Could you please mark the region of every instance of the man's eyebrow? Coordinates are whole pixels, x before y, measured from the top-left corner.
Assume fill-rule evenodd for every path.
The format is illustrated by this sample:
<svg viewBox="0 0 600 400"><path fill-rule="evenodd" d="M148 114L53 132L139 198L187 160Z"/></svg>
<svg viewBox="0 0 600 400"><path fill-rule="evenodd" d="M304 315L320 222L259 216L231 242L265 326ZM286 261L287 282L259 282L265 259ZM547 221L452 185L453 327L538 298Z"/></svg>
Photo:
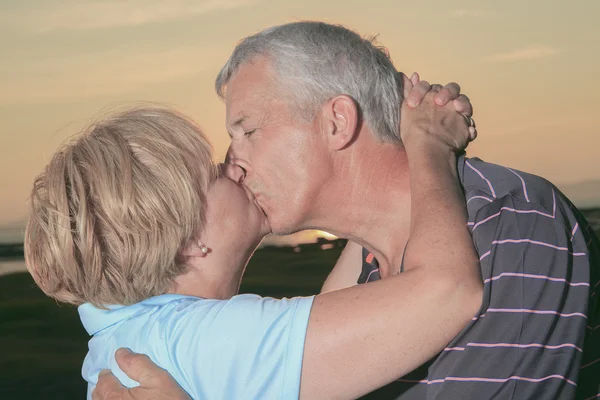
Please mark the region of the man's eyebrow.
<svg viewBox="0 0 600 400"><path fill-rule="evenodd" d="M231 128L235 128L242 124L248 117L247 115L242 115L236 119L233 123L229 124L227 131L231 139L233 136L230 129Z"/></svg>
<svg viewBox="0 0 600 400"><path fill-rule="evenodd" d="M231 124L232 127L236 127L243 123L248 117L245 115L243 115L241 116Z"/></svg>

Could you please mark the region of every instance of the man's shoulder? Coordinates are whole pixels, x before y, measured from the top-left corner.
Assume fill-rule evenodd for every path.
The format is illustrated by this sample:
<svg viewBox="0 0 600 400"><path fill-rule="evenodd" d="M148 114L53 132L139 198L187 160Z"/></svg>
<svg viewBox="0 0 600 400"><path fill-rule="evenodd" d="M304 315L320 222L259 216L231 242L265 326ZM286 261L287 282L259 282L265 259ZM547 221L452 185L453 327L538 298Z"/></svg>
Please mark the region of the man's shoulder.
<svg viewBox="0 0 600 400"><path fill-rule="evenodd" d="M504 202L523 204L529 209L535 209L542 213L555 214L557 209L571 208L572 204L551 182L542 177L513 168L483 161L478 158L464 158L464 162L459 164L459 172L461 176L461 182L464 188L470 221L483 209L491 210L502 206Z"/></svg>

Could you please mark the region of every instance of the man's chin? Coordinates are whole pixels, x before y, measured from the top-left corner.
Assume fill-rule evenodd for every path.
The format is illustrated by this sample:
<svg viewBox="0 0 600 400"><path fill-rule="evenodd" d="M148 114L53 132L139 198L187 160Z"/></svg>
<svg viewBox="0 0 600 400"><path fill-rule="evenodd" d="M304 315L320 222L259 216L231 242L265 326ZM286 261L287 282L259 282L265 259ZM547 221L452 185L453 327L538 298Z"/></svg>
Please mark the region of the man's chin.
<svg viewBox="0 0 600 400"><path fill-rule="evenodd" d="M272 230L270 222L269 223L268 218L265 217L262 224L260 232L264 239L264 237L269 236L272 234Z"/></svg>
<svg viewBox="0 0 600 400"><path fill-rule="evenodd" d="M280 236L284 236L292 234L297 232L303 229L298 229L296 225L291 221L289 221L285 218L270 217L265 211L265 224L268 225L268 233L272 235Z"/></svg>

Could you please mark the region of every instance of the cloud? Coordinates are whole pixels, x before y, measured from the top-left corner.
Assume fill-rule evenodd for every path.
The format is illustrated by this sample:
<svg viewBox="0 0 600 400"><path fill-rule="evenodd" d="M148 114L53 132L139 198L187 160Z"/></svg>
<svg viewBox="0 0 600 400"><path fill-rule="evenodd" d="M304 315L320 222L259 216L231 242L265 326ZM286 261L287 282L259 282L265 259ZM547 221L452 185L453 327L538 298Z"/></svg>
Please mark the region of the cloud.
<svg viewBox="0 0 600 400"><path fill-rule="evenodd" d="M509 52L496 54L486 58L485 60L489 62L507 62L529 60L538 59L552 56L561 52L561 50L548 45L540 44L534 44L527 47L519 49Z"/></svg>
<svg viewBox="0 0 600 400"><path fill-rule="evenodd" d="M25 101L51 101L128 93L151 85L179 81L196 76L204 72L209 65L205 60L217 57L225 59L227 54L220 54L218 49L182 46L177 48L141 53L137 50L127 49L120 49L74 56L0 65L0 85L3 89L0 93L0 104L13 104Z"/></svg>
<svg viewBox="0 0 600 400"><path fill-rule="evenodd" d="M460 10L456 10L453 12L453 16L457 18L470 17L480 17L486 13L482 10L466 9L458 9Z"/></svg>
<svg viewBox="0 0 600 400"><path fill-rule="evenodd" d="M44 3L43 7L23 9L5 13L0 19L1 25L17 27L27 26L29 30L38 33L44 33L62 30L87 30L134 26L171 20L223 10L227 10L254 5L259 0L125 0L121 1L113 0L104 1L84 0L70 0L66 1Z"/></svg>

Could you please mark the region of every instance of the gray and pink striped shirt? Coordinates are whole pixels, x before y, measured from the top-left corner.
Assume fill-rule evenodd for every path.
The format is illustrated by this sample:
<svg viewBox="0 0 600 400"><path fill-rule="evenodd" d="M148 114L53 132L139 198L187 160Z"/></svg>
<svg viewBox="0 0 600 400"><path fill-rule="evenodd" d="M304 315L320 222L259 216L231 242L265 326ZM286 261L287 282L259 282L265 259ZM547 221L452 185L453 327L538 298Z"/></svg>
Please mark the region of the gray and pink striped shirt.
<svg viewBox="0 0 600 400"><path fill-rule="evenodd" d="M480 260L485 287L482 308L469 325L435 358L409 375L365 397L381 399L441 399L445 400L474 399L600 399L600 309L598 304L600 280L600 242L583 216L559 190L543 178L472 158L460 157L458 164L459 177L464 190L468 209L469 225ZM363 254L363 269L358 284L379 279L377 261L365 250Z"/></svg>

